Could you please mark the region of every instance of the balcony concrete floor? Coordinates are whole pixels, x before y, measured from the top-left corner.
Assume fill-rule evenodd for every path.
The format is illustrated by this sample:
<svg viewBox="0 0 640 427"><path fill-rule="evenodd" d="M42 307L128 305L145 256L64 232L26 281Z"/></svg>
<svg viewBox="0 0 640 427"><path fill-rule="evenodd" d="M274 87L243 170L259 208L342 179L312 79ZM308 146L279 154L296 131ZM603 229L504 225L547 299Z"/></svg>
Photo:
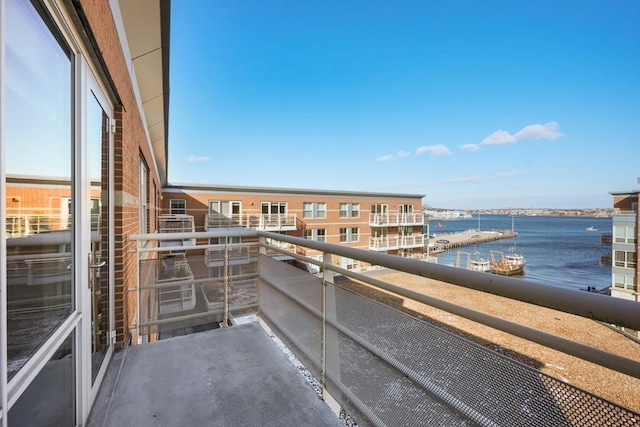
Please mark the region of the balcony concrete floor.
<svg viewBox="0 0 640 427"><path fill-rule="evenodd" d="M257 322L172 338L154 343L130 347L115 353L95 402L87 424L92 427L113 426L341 426L339 419L315 393L308 381L303 377Z"/></svg>

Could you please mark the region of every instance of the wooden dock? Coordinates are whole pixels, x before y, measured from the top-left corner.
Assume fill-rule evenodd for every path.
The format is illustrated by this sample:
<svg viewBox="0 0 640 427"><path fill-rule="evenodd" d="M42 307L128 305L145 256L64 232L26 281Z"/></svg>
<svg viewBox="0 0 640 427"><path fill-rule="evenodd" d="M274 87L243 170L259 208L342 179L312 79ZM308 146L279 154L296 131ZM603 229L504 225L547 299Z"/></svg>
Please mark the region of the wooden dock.
<svg viewBox="0 0 640 427"><path fill-rule="evenodd" d="M495 230L489 231L467 230L466 231L450 233L442 233L436 234L428 239L429 253L440 253L452 249L505 239L517 237L517 232L510 230Z"/></svg>

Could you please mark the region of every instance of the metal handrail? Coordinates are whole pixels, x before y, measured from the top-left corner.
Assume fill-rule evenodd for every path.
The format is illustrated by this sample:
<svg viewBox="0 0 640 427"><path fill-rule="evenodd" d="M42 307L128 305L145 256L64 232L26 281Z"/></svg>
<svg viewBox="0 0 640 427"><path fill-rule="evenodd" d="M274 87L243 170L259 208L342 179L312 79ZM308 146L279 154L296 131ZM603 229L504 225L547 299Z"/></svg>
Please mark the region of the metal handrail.
<svg viewBox="0 0 640 427"><path fill-rule="evenodd" d="M261 231L257 231L258 236L270 238L349 258L354 259L408 273L449 283L529 303L636 330L640 330L640 305L636 302L593 293L583 292L505 276L488 275L478 272L443 265L428 263L416 260L349 247L309 240L291 236Z"/></svg>

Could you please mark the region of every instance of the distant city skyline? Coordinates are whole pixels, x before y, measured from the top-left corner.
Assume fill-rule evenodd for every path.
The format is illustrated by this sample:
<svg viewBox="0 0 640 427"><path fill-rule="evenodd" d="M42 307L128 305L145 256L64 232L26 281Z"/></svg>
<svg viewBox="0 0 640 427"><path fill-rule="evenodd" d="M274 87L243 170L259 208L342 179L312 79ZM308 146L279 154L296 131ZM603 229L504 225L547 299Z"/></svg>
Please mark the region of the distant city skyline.
<svg viewBox="0 0 640 427"><path fill-rule="evenodd" d="M279 1L186 1L172 2L171 87L169 138L169 181L173 184L189 183L425 194L424 204L453 209L483 209L516 206L535 208L586 208L611 207L612 197L608 192L639 188L640 164L640 2L635 0L603 1L441 1L301 2Z"/></svg>

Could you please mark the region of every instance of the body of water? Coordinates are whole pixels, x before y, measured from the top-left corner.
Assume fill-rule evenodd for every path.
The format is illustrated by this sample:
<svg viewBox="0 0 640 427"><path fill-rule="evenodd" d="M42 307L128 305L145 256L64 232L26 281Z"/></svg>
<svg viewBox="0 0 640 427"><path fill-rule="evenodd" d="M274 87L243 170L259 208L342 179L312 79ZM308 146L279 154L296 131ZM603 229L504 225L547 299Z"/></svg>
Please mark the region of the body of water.
<svg viewBox="0 0 640 427"><path fill-rule="evenodd" d="M600 256L605 253L611 253L611 246L600 244L601 234L612 232L612 218L522 216L492 215L480 215L469 219L434 221L430 221L429 234L443 236L449 233L479 228L483 231L496 230L511 230L513 221L513 229L518 233L518 237L456 249L437 255L439 264L448 265L456 262L457 252L461 251L473 253L477 248L483 258L490 259L490 250L501 251L507 254L510 247L515 245L516 251L524 256L527 263L524 276L513 276L541 283L575 289L584 289L591 285L599 289L610 286L611 280L611 267L599 265ZM585 231L589 227L594 227L598 231ZM440 222L446 228L435 228Z"/></svg>

